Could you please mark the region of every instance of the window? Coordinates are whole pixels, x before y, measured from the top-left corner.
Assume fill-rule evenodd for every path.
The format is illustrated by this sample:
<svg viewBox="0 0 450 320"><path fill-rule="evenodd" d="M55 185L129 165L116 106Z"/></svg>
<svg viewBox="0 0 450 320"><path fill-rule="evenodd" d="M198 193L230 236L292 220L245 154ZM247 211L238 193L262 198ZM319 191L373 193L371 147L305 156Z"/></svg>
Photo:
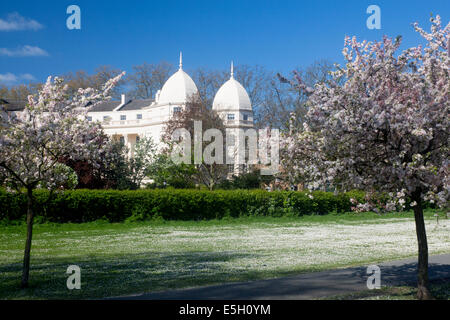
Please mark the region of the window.
<svg viewBox="0 0 450 320"><path fill-rule="evenodd" d="M91 116L87 116L87 119L90 123L92 121L92 117Z"/></svg>
<svg viewBox="0 0 450 320"><path fill-rule="evenodd" d="M124 136L120 136L120 140L119 138L120 144L124 145L125 143L125 141Z"/></svg>
<svg viewBox="0 0 450 320"><path fill-rule="evenodd" d="M227 120L234 120L235 119L235 115L233 114L228 114L227 116Z"/></svg>
<svg viewBox="0 0 450 320"><path fill-rule="evenodd" d="M181 107L174 107L173 110L174 113L178 113L181 112Z"/></svg>
<svg viewBox="0 0 450 320"><path fill-rule="evenodd" d="M137 114L137 118L138 120L142 119L142 114Z"/></svg>
<svg viewBox="0 0 450 320"><path fill-rule="evenodd" d="M137 144L140 140L140 137L138 136L136 136L136 142Z"/></svg>
<svg viewBox="0 0 450 320"><path fill-rule="evenodd" d="M122 121L126 120L126 115L120 115L120 120Z"/></svg>
<svg viewBox="0 0 450 320"><path fill-rule="evenodd" d="M248 121L248 117L249 119L248 114L244 114L243 116L243 120L246 121Z"/></svg>
<svg viewBox="0 0 450 320"><path fill-rule="evenodd" d="M109 121L110 119L110 117L108 116L103 116L103 121Z"/></svg>
<svg viewBox="0 0 450 320"><path fill-rule="evenodd" d="M234 164L229 164L227 165L228 167L228 173L234 173Z"/></svg>

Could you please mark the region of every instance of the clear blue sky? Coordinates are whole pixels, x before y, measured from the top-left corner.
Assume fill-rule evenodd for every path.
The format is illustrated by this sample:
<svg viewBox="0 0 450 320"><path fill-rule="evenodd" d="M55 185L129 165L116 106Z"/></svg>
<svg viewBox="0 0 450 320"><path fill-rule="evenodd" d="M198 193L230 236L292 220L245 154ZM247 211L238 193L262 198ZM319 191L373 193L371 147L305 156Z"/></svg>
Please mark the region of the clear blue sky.
<svg viewBox="0 0 450 320"><path fill-rule="evenodd" d="M201 67L226 69L232 59L237 64L259 64L269 69L287 73L296 67L306 66L315 60L325 58L337 62L342 62L341 52L345 35L355 35L361 39L378 40L385 34L391 36L403 35L404 46L416 44L420 37L413 31L411 23L416 21L428 29L430 13L440 14L445 25L450 19L450 0L386 0L296 1L196 0L182 1L168 0L150 1L126 0L75 0L33 1L15 0L1 2L0 19L7 22L10 13L18 13L21 17L33 20L43 26L36 30L0 31L0 79L8 74L17 76L16 82L26 82L31 76L41 82L48 76L81 69L91 72L100 65L108 65L128 71L135 64L156 63L162 60L177 64L179 50L183 51L185 70ZM75 3L81 8L82 30L68 30L66 26L66 7ZM366 7L376 3L381 9L381 30L369 30L366 26ZM16 56L25 45L42 49L48 56L33 50L37 56Z"/></svg>

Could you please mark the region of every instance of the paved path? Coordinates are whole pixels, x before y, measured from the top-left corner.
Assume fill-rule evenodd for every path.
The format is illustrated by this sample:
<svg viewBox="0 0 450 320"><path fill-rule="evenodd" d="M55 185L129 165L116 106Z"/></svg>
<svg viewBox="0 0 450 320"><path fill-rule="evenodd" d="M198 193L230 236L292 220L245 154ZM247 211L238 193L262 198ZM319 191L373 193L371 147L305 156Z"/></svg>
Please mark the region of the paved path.
<svg viewBox="0 0 450 320"><path fill-rule="evenodd" d="M218 285L151 293L117 298L114 299L141 299L172 300L176 299L185 300L240 300L263 299L277 300L292 299L309 299L344 294L367 289L367 266L357 267L310 273L281 278ZM417 258L393 261L377 265L381 268L381 286L416 284ZM430 279L441 279L450 278L450 254L429 257L429 273Z"/></svg>

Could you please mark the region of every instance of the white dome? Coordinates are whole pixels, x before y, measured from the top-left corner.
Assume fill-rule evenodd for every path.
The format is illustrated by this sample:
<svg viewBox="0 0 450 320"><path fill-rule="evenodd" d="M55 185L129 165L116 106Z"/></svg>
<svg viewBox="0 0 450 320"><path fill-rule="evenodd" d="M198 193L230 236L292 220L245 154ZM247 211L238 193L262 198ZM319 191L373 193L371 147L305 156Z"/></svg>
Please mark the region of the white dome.
<svg viewBox="0 0 450 320"><path fill-rule="evenodd" d="M251 101L247 92L243 86L237 81L232 77L220 88L215 96L213 103L213 110L220 111L232 111L245 110L252 111Z"/></svg>
<svg viewBox="0 0 450 320"><path fill-rule="evenodd" d="M159 104L163 104L170 103L175 104L179 103L182 104L187 102L190 97L198 93L198 90L194 82L191 77L180 68L180 69L167 80L162 88L157 101L155 101Z"/></svg>

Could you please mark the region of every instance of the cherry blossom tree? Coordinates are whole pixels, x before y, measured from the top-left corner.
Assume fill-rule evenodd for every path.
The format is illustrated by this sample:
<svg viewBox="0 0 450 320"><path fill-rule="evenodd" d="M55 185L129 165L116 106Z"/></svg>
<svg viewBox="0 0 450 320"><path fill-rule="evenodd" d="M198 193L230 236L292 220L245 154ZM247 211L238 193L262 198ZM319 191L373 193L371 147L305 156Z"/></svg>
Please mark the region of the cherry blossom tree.
<svg viewBox="0 0 450 320"><path fill-rule="evenodd" d="M76 176L73 170L62 163L62 159L84 160L89 159L93 161L103 153L100 140L105 138L100 123L87 122L86 115L90 106L109 98L109 94L114 87L124 74L124 72L106 82L101 90L95 90L91 88L80 89L74 94L69 94L69 86L60 78L48 78L46 83L36 96L28 96L28 103L22 112L12 115L0 109L0 176L9 188L18 192L26 191L27 201L27 236L24 255L22 280L21 287L28 287L33 221L33 190L37 188L46 188L50 190L55 190L73 186L76 182Z"/></svg>
<svg viewBox="0 0 450 320"><path fill-rule="evenodd" d="M337 66L330 82L317 84L314 88L307 88L299 77L295 82L298 89L309 93L307 123L286 138L284 148L286 155L284 165L293 180L300 180L313 189L321 185L332 185L338 190L357 188L373 193L388 192L393 200L386 205L386 210L405 207L405 198L410 199L414 211L418 249L418 299L432 298L428 288L428 247L422 206L424 201L436 202L441 206L448 206L450 183L449 175L450 93L449 67L450 59L450 23L442 28L440 16L431 19L431 32L427 32L414 23L414 29L426 40L426 45L414 47L398 52L402 38L392 39L386 37L380 42L359 42L354 38L346 38L343 52L346 62L345 66Z"/></svg>
<svg viewBox="0 0 450 320"><path fill-rule="evenodd" d="M135 187L136 188L140 188L143 180L148 176L152 174L152 170L154 169L154 164L156 160L156 153L157 151L156 146L151 137L143 137L138 141L134 147L133 154L128 160L131 180Z"/></svg>
<svg viewBox="0 0 450 320"><path fill-rule="evenodd" d="M162 137L167 146L163 152L167 155L171 155L177 143L172 140L172 136L174 132L179 129L186 129L191 137L195 138L195 126L194 121L200 121L202 127L199 131L202 133L209 129L216 129L220 131L224 140L226 140L226 129L221 118L215 112L209 108L201 98L193 96L189 101L184 109L174 115L166 124ZM196 184L205 186L210 190L214 190L215 187L227 178L228 168L225 160L220 163L216 163L208 164L203 158L200 164L183 163L190 168L186 171L192 171L191 179ZM200 150L204 150L209 143L208 141L202 141ZM226 154L226 141L222 146L221 155ZM191 150L192 161L194 158L194 147Z"/></svg>

